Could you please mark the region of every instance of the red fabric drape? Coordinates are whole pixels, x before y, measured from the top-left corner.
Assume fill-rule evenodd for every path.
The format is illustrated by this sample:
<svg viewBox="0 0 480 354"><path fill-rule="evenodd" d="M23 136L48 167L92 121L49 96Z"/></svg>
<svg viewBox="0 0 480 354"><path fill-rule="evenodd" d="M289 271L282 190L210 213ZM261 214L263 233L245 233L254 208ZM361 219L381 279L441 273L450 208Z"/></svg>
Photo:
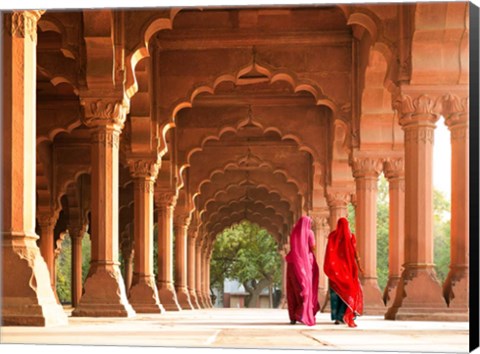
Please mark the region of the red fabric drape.
<svg viewBox="0 0 480 354"><path fill-rule="evenodd" d="M356 239L354 234L350 232L348 222L346 218L340 218L337 223L337 228L329 234L324 261L324 271L329 279L329 285L339 296L347 306L344 318L345 322L350 325L354 325L353 321L354 316L363 314L363 294L358 275L358 267L355 256L356 252Z"/></svg>
<svg viewBox="0 0 480 354"><path fill-rule="evenodd" d="M313 232L311 229L311 218L304 216L299 219L292 231L290 238L290 251L285 258L287 262L287 296L290 319L303 322L305 324L311 326L315 324L315 314L319 311L318 298L318 281L319 275L318 266L313 251L315 244L315 240Z"/></svg>

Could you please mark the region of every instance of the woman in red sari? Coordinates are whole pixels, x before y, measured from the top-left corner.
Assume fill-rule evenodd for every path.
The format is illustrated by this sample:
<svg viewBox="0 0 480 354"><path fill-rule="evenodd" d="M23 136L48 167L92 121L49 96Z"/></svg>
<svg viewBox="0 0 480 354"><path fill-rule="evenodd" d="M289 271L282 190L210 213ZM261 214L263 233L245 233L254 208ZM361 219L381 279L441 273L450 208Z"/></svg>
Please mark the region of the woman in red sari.
<svg viewBox="0 0 480 354"><path fill-rule="evenodd" d="M309 326L315 325L315 314L319 311L318 296L319 269L314 255L315 245L315 238L311 226L311 218L304 216L298 220L291 233L290 238L290 252L286 255L287 269L287 297L289 316L292 325L299 321Z"/></svg>
<svg viewBox="0 0 480 354"><path fill-rule="evenodd" d="M329 234L324 263L324 271L329 280L331 311L332 318L337 325L341 320L350 327L356 327L354 320L356 316L363 314L363 293L358 276L359 270L362 271L358 263L358 257L356 249L356 239L354 234L350 232L349 226L346 218L340 218L337 223L337 228Z"/></svg>

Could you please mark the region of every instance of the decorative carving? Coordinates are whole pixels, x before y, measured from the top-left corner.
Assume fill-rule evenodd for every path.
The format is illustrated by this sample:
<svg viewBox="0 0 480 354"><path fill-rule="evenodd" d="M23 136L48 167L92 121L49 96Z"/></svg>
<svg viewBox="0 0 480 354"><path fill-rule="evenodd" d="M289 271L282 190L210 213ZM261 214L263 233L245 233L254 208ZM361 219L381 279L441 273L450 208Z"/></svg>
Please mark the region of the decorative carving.
<svg viewBox="0 0 480 354"><path fill-rule="evenodd" d="M191 221L191 216L187 213L188 214L183 214L175 215L174 220L174 225L176 225L179 227L183 227L187 229L188 228Z"/></svg>
<svg viewBox="0 0 480 354"><path fill-rule="evenodd" d="M412 97L401 93L396 95L393 101L393 108L400 112L400 119L399 123L404 126L421 121L429 122L433 124L438 120L441 109L441 98L435 99L425 94L422 94L417 97L412 99Z"/></svg>
<svg viewBox="0 0 480 354"><path fill-rule="evenodd" d="M384 165L384 171L386 178L390 179L393 178L403 177L404 175L404 159L403 157L397 158L392 158L390 157L385 160Z"/></svg>
<svg viewBox="0 0 480 354"><path fill-rule="evenodd" d="M363 157L353 157L350 163L352 167L353 171L353 175L355 178L364 177L373 177L377 178L382 170L382 165L383 161L377 158Z"/></svg>
<svg viewBox="0 0 480 354"><path fill-rule="evenodd" d="M345 191L346 192L328 192L327 195L327 202L330 207L346 207L349 201L351 196L350 193Z"/></svg>
<svg viewBox="0 0 480 354"><path fill-rule="evenodd" d="M154 161L141 160L137 160L129 159L128 163L132 177L137 178L141 177L150 178L153 180L157 177L160 165L160 162Z"/></svg>
<svg viewBox="0 0 480 354"><path fill-rule="evenodd" d="M253 154L252 153L250 149L248 149L247 154L239 159L238 165L240 169L249 170L254 170L259 168L263 162L261 158Z"/></svg>
<svg viewBox="0 0 480 354"><path fill-rule="evenodd" d="M92 143L96 144L100 144L104 146L108 146L107 145L111 148L115 147L117 150L119 147L119 132L114 130L95 130L92 134L91 138Z"/></svg>
<svg viewBox="0 0 480 354"><path fill-rule="evenodd" d="M451 129L457 125L468 125L469 99L468 97L461 98L455 95L449 94L444 96L442 102L442 113L445 118L445 122L447 126Z"/></svg>
<svg viewBox="0 0 480 354"><path fill-rule="evenodd" d="M47 228L54 228L56 224L57 220L57 217L53 215L49 214L40 214L36 216L36 217L40 226L42 229Z"/></svg>
<svg viewBox="0 0 480 354"><path fill-rule="evenodd" d="M134 181L134 189L142 192L149 193L153 193L154 191L154 180L149 177L136 177Z"/></svg>
<svg viewBox="0 0 480 354"><path fill-rule="evenodd" d="M451 133L451 139L454 140L464 140L468 138L468 126L464 125L466 126L456 126L450 127Z"/></svg>
<svg viewBox="0 0 480 354"><path fill-rule="evenodd" d="M155 198L160 207L174 207L176 204L178 196L176 192L174 191L157 191Z"/></svg>
<svg viewBox="0 0 480 354"><path fill-rule="evenodd" d="M428 143L433 144L434 142L434 131L432 127L416 127L412 129L406 129L405 132L405 142L423 143L424 144Z"/></svg>
<svg viewBox="0 0 480 354"><path fill-rule="evenodd" d="M37 22L41 15L45 11L14 11L11 15L6 17L5 23L7 31L12 37L24 39L28 37L31 41L36 42L37 40Z"/></svg>
<svg viewBox="0 0 480 354"><path fill-rule="evenodd" d="M117 125L121 129L126 119L126 114L127 110L124 104L121 100L90 98L82 98L81 103L85 109L85 115L82 122L89 127L100 126L112 124Z"/></svg>

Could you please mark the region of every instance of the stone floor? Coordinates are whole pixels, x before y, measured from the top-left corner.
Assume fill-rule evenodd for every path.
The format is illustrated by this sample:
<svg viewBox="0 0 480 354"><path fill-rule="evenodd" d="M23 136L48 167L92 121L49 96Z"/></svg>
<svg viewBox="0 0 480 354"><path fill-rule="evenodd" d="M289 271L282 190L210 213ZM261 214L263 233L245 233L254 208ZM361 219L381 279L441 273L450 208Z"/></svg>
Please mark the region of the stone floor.
<svg viewBox="0 0 480 354"><path fill-rule="evenodd" d="M274 309L210 309L192 311L170 312L160 315L138 315L133 318L69 318L69 326L43 328L35 327L1 327L1 344L19 343L130 346L157 346L197 348L211 347L234 348L308 349L334 351L357 351L432 352L451 353L468 352L469 334L469 326L467 322L424 322L386 321L380 316L363 316L357 320L358 328L350 329L344 325L335 325L331 322L327 313L317 314L317 326L309 327L301 324L289 325L287 310ZM103 352L100 347L91 347L88 352ZM20 346L9 346L16 351ZM35 346L44 349L51 346Z"/></svg>

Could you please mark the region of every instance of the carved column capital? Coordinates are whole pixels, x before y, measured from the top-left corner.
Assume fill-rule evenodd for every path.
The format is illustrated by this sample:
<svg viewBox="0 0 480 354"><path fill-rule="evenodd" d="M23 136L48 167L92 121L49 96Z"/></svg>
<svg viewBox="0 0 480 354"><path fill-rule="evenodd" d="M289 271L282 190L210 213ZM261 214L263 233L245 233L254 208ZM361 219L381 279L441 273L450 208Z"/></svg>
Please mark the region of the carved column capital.
<svg viewBox="0 0 480 354"><path fill-rule="evenodd" d="M156 161L137 159L128 159L128 163L131 174L133 178L144 178L149 179L153 181L156 179L160 166L160 162Z"/></svg>
<svg viewBox="0 0 480 354"><path fill-rule="evenodd" d="M434 126L440 115L442 110L441 97L432 97L426 94L420 94L413 97L407 94L399 93L393 98L393 108L399 112L400 116L399 123L404 128L410 125L424 124Z"/></svg>
<svg viewBox="0 0 480 354"><path fill-rule="evenodd" d="M177 200L178 196L176 192L174 191L166 191L156 190L155 193L155 199L157 203L158 203L160 207L175 207Z"/></svg>
<svg viewBox="0 0 480 354"><path fill-rule="evenodd" d="M50 214L39 214L37 215L37 219L39 224L42 229L47 228L54 228L58 219L57 216L53 215L49 213Z"/></svg>
<svg viewBox="0 0 480 354"><path fill-rule="evenodd" d="M191 221L191 216L187 213L183 214L175 215L174 218L173 223L178 227L188 228Z"/></svg>
<svg viewBox="0 0 480 354"><path fill-rule="evenodd" d="M382 159L377 158L365 157L353 157L351 160L351 164L353 172L353 176L356 178L363 177L370 177L377 178L382 170Z"/></svg>
<svg viewBox="0 0 480 354"><path fill-rule="evenodd" d="M468 136L469 114L469 97L461 97L451 94L447 94L449 95L444 96L442 101L443 111L442 113L445 118L445 123L448 127L451 132L452 139L464 139Z"/></svg>
<svg viewBox="0 0 480 354"><path fill-rule="evenodd" d="M128 108L124 101L124 100L116 98L98 98L82 97L80 102L84 107L84 115L82 121L87 127L95 127L110 126L119 131L121 130L126 119L126 115Z"/></svg>
<svg viewBox="0 0 480 354"><path fill-rule="evenodd" d="M402 157L389 157L385 159L384 165L384 169L385 177L388 179L402 177L404 176L404 158Z"/></svg>
<svg viewBox="0 0 480 354"><path fill-rule="evenodd" d="M37 42L37 23L41 16L45 11L43 10L34 10L30 11L14 11L10 14L5 17L5 28L8 34L15 38L30 38L30 41Z"/></svg>
<svg viewBox="0 0 480 354"><path fill-rule="evenodd" d="M351 193L346 191L329 191L331 192L327 192L327 202L330 207L346 207L351 197Z"/></svg>

